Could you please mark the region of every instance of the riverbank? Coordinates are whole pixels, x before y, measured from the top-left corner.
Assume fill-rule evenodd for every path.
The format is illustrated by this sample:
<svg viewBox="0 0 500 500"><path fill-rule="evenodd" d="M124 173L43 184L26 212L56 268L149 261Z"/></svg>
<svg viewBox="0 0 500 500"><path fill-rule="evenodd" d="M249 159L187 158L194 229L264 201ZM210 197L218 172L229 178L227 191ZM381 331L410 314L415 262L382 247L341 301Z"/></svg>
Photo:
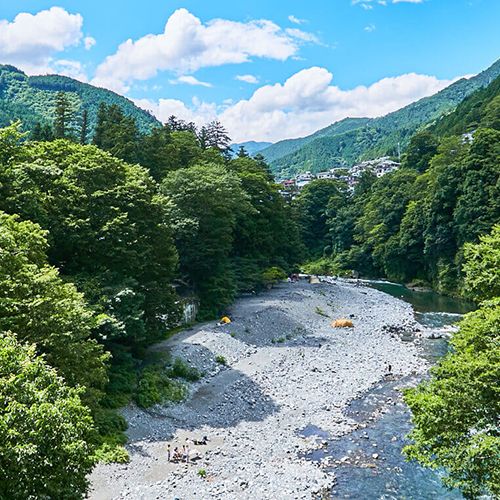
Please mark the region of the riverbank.
<svg viewBox="0 0 500 500"><path fill-rule="evenodd" d="M156 408L149 412L131 406L123 410L129 424L130 464L99 465L91 476L92 488L90 499L128 498L133 499L168 498L310 498L327 492L334 485L334 476L325 472L319 465L304 458L304 453L323 445L315 436L300 432L305 428L320 428L332 437L343 435L359 427L359 423L343 412L349 402L386 377L387 365L391 364L392 378L425 372L427 364L413 343L402 341L399 334L419 329L410 305L377 290L343 281L330 284L283 284L267 293L238 300L231 309L232 323L221 328L209 323L183 332L154 348L160 350L167 349L205 372L205 378L191 386L190 396L183 404ZM202 458L195 464L168 464L166 456L167 444L182 446L186 438L198 439L205 435L210 439L208 446L195 446ZM331 328L331 320L344 317L352 319L355 328ZM222 356L227 364L220 364Z"/></svg>

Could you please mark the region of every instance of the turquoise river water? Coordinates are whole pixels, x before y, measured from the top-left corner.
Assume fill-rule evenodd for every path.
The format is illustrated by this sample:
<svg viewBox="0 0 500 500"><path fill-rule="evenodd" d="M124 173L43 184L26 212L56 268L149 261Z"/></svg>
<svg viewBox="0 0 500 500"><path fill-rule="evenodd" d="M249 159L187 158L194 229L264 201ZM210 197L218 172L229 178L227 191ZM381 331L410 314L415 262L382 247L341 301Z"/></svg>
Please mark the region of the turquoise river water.
<svg viewBox="0 0 500 500"><path fill-rule="evenodd" d="M311 427L303 430L302 435L314 435L327 442L327 446L306 455L309 460L337 462L331 469L338 481L332 491L332 498L353 499L462 499L459 491L446 489L443 485L440 472L424 468L414 462L407 462L401 452L407 441L405 436L411 429L410 412L401 399L399 388L416 381L409 379L387 380L374 387L360 399L352 402L346 411L350 417L367 426L339 439L331 439L320 429ZM411 303L419 322L429 328L441 329L456 323L463 314L473 309L471 304L429 291L412 291L401 285L373 280L369 285ZM419 344L423 357L434 363L448 351L446 339L424 339ZM390 408L376 420L369 420L371 414L379 408Z"/></svg>

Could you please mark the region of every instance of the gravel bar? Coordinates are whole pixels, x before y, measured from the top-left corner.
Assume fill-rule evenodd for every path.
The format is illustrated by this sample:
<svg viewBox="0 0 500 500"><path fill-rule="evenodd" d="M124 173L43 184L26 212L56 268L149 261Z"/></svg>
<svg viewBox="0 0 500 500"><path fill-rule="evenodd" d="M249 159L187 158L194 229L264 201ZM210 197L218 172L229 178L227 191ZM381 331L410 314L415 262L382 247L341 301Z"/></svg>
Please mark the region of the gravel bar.
<svg viewBox="0 0 500 500"><path fill-rule="evenodd" d="M342 412L348 404L386 376L387 364L392 366L392 378L425 372L428 364L419 356L415 343L403 341L402 334L419 330L410 305L377 290L346 280L335 280L329 283L311 284L304 281L281 284L268 292L239 299L230 310L231 324L219 327L212 321L186 330L155 346L154 350L167 350L203 371L205 375L199 382L191 384L188 398L181 404L160 406L144 411L132 405L124 409L123 413L128 422L130 464L98 464L91 476L91 500L126 499L306 499L327 497L336 479L316 464L304 459L302 454L323 444L317 436L300 433L304 429L317 428L330 437L344 435L360 425ZM209 439L208 445L195 447L202 457L194 464L169 464L166 454L167 444L182 446L186 439L198 439L206 435ZM354 328L333 328L330 323L339 317L352 320ZM216 361L216 356L223 356L228 364L222 365Z"/></svg>

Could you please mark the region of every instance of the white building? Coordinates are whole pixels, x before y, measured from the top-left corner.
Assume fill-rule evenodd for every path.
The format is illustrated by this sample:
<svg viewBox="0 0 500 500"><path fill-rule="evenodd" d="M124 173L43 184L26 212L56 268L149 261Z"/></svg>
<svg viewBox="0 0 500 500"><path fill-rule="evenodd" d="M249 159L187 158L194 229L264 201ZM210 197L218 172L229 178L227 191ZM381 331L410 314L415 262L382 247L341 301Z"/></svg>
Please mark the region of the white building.
<svg viewBox="0 0 500 500"><path fill-rule="evenodd" d="M297 187L300 191L304 186L308 184L316 178L316 176L309 171L308 172L302 173L297 175L295 179L295 183Z"/></svg>

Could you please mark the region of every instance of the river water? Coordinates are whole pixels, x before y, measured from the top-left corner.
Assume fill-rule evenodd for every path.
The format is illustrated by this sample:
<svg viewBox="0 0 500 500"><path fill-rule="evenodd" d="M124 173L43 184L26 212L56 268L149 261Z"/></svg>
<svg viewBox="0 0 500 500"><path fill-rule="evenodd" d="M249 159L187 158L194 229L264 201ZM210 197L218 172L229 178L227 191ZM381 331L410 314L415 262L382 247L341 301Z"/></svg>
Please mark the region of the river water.
<svg viewBox="0 0 500 500"><path fill-rule="evenodd" d="M446 489L442 484L440 472L421 467L415 462L406 462L401 450L407 442L405 437L411 429L410 412L402 400L399 388L415 383L414 379L408 378L401 380L387 380L371 389L365 396L351 403L345 413L365 427L339 439L330 439L320 428L306 428L301 432L305 435L314 435L327 442L326 446L307 455L308 459L321 462L336 475L337 482L332 492L331 498L356 499L463 499L459 491ZM460 319L461 315L473 309L471 304L429 291L412 291L401 285L379 281L373 281L366 284L413 304L417 320L427 328L440 330L449 328ZM441 339L422 339L419 344L423 357L434 363L448 351L447 340ZM371 416L378 412L377 419Z"/></svg>

